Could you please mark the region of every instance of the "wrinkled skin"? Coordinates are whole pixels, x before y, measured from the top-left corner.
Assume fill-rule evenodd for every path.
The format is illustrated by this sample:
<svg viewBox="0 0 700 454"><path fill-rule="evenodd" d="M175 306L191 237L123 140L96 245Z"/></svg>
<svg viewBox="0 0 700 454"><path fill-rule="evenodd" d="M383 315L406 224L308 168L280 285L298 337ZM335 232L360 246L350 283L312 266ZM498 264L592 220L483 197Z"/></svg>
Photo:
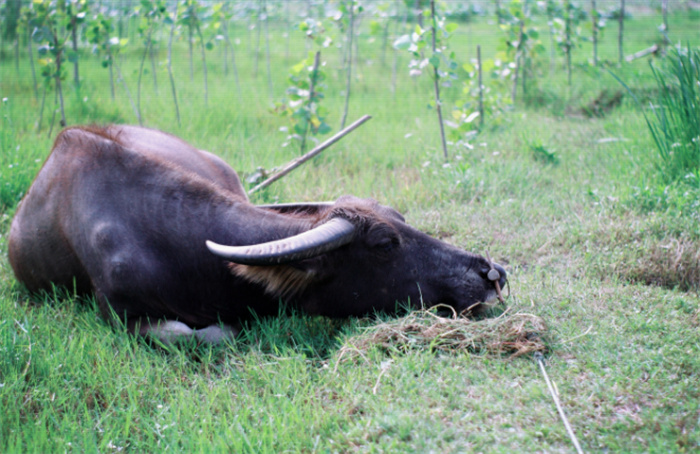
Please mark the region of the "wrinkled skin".
<svg viewBox="0 0 700 454"><path fill-rule="evenodd" d="M287 212L250 205L236 173L220 159L160 131L134 127L112 126L105 128L69 128L58 136L53 150L18 209L9 234L9 259L16 276L31 291L48 290L54 284L96 295L104 316L123 318L134 332L154 332L161 338L216 324L235 325L254 311L261 315L278 313L280 298L308 313L339 317L368 314L374 311L394 312L398 302L409 301L414 307L448 304L460 312L480 302L495 300L494 284L485 277L490 267L484 258L457 249L408 226L399 213L372 200L344 196L330 206ZM356 227L352 242L327 253L285 265L257 266L230 263L208 252L205 240L231 245L250 245L290 237L319 225L334 217L346 218ZM216 335L202 329L202 339L216 341ZM503 285L506 272L497 265ZM158 326L160 319L173 322ZM223 329L226 335L236 331Z"/></svg>

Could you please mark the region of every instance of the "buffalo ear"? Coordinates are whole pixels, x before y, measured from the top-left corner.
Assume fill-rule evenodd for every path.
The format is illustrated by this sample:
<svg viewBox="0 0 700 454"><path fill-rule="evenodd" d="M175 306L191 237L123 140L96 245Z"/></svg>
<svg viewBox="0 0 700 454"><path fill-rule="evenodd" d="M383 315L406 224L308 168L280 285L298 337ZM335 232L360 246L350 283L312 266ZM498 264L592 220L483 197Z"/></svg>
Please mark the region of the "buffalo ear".
<svg viewBox="0 0 700 454"><path fill-rule="evenodd" d="M308 259L288 265L260 266L231 263L229 268L233 274L253 283L261 285L265 288L265 292L273 296L288 298L300 293L304 291L308 286L312 282L317 278L316 267L307 262L314 262L316 259Z"/></svg>

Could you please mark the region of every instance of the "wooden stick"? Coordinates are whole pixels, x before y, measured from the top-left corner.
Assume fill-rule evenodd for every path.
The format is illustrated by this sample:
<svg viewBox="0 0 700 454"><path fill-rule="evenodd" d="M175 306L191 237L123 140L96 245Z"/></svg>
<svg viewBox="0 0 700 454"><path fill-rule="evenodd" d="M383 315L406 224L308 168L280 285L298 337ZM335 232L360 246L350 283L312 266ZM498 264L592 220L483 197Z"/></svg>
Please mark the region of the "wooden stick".
<svg viewBox="0 0 700 454"><path fill-rule="evenodd" d="M317 155L338 141L343 137L373 117L369 115L364 115L353 123L333 136L323 143L304 155L291 161L283 167L280 171L247 192L249 195L263 188L268 186L279 179L283 177L304 163Z"/></svg>
<svg viewBox="0 0 700 454"><path fill-rule="evenodd" d="M659 51L659 47L656 43L650 47L646 49L644 49L626 57L625 59L627 62L631 62L637 59L641 58L650 54L653 54Z"/></svg>

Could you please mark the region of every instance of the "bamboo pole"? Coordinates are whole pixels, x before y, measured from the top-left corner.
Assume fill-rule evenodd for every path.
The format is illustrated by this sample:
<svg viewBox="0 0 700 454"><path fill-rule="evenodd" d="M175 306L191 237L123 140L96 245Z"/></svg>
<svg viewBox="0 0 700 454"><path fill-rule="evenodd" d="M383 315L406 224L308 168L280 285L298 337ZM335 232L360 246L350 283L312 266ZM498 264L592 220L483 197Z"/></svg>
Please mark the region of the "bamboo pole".
<svg viewBox="0 0 700 454"><path fill-rule="evenodd" d="M304 155L291 161L287 164L278 172L248 191L249 195L261 189L266 187L285 176L295 169L319 154L327 148L334 144L346 135L354 130L373 117L365 115L353 123Z"/></svg>

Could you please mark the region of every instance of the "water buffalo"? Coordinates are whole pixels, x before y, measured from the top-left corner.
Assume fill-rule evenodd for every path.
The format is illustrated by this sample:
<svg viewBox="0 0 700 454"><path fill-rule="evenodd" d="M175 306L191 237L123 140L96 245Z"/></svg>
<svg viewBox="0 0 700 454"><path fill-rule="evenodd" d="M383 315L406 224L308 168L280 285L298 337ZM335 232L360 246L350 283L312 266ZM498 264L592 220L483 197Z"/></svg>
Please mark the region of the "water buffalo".
<svg viewBox="0 0 700 454"><path fill-rule="evenodd" d="M61 285L82 293L94 293L104 316L123 318L132 332L153 335L167 341L179 336L195 336L206 341L217 342L254 311L258 314L277 314L281 300L307 313L341 317L396 310L396 303L410 301L411 306L447 304L459 312L478 309L479 303L495 300L495 282L505 283L506 273L498 264L493 272L488 261L433 238L407 225L400 213L373 200L345 196L332 203L268 206L252 206L235 171L219 158L166 133L140 127L115 125L104 127L72 127L61 131L47 160L17 210L9 235L9 260L17 278L32 292Z"/></svg>

